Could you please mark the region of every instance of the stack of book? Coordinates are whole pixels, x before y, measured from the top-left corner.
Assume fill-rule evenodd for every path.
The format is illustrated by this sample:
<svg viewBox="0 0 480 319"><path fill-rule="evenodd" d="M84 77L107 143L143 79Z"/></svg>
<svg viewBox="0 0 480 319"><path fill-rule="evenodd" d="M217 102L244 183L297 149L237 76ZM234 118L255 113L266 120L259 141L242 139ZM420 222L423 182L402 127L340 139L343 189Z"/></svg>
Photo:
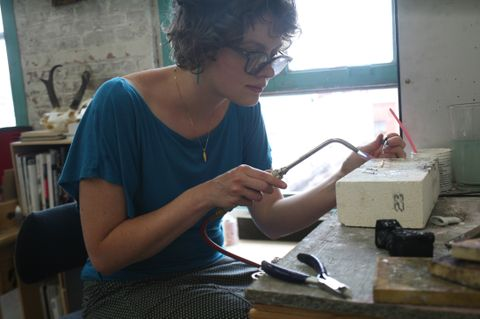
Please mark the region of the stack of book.
<svg viewBox="0 0 480 319"><path fill-rule="evenodd" d="M67 152L66 146L61 148L53 148L43 152L37 153L32 153L28 152L15 154L15 158L19 184L20 192L19 200L25 214L32 212L54 207L60 204L70 201L69 197L63 189L57 185L57 183Z"/></svg>

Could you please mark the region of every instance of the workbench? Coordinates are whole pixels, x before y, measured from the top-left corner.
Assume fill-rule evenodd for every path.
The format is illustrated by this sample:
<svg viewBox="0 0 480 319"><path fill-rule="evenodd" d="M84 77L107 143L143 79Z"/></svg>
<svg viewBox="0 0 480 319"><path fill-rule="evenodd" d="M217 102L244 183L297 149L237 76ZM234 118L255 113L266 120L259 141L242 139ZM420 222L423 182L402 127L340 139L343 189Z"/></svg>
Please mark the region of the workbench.
<svg viewBox="0 0 480 319"><path fill-rule="evenodd" d="M375 228L348 227L341 225L335 210L331 210L324 218L322 222L284 257L278 262L280 266L306 273L315 274L310 268L296 260L297 253L304 252L314 254L324 263L330 276L348 285L352 291L352 299L347 300L336 297L316 287L287 283L266 275L255 281L246 291L246 298L254 305L249 314L251 319L278 318L376 318L409 319L422 318L441 319L480 318L480 308L441 307L375 303L373 297L373 289L376 273L376 263L378 257L388 256L388 251L375 247ZM444 243L480 224L480 197L440 197L431 215L456 216L464 217L464 222L444 227L436 226L429 223L424 231L430 231L435 234L434 257L449 253Z"/></svg>

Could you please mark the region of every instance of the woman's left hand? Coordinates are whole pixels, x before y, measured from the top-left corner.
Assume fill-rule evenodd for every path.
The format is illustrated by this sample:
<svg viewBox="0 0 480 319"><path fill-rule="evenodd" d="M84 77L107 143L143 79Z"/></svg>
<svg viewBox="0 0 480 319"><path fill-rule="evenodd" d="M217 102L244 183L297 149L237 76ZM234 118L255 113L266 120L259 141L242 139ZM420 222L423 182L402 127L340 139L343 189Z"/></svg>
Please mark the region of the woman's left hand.
<svg viewBox="0 0 480 319"><path fill-rule="evenodd" d="M372 142L366 145L358 148L366 153L375 158L406 158L406 154L404 150L406 145L402 138L398 134L394 133L390 133L384 138L383 134L379 134L376 139ZM347 174L364 163L366 161L360 157L354 153L348 157L343 164L341 170L342 174Z"/></svg>
<svg viewBox="0 0 480 319"><path fill-rule="evenodd" d="M404 150L406 144L402 138L396 133L389 133L384 139L381 133L373 143L375 143L379 141L381 145L376 148L372 153L368 152L374 157L385 158L406 158L406 154Z"/></svg>

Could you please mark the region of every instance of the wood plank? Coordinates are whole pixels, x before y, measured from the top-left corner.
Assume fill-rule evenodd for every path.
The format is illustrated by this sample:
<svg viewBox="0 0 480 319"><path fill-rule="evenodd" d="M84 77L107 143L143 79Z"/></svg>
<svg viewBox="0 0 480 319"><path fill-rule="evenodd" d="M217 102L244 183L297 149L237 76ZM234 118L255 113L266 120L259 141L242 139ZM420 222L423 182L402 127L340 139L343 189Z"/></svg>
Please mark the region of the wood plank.
<svg viewBox="0 0 480 319"><path fill-rule="evenodd" d="M470 239L458 242L452 243L451 251L451 255L456 258L461 259L475 261L480 262L480 238L476 238L474 239Z"/></svg>
<svg viewBox="0 0 480 319"><path fill-rule="evenodd" d="M23 319L35 319L44 318L43 314L43 310L42 299L40 293L40 284L24 284L17 275L17 279L19 290L20 298L22 305Z"/></svg>
<svg viewBox="0 0 480 319"><path fill-rule="evenodd" d="M343 314L327 312L322 312L314 311L303 309L287 307L268 305L255 304L249 313L249 318L252 319L378 319L379 317L364 316L360 316L348 314Z"/></svg>
<svg viewBox="0 0 480 319"><path fill-rule="evenodd" d="M480 263L465 260L457 259L447 255L438 258L434 258L429 266L429 270L432 274L444 279L463 285L474 288L480 289Z"/></svg>
<svg viewBox="0 0 480 319"><path fill-rule="evenodd" d="M381 303L445 306L476 308L480 307L480 290L470 288L447 281L432 275L429 270L429 266L432 258L398 257L379 257L377 260L377 270L373 294L375 302Z"/></svg>
<svg viewBox="0 0 480 319"><path fill-rule="evenodd" d="M17 235L19 231L19 227L10 227L10 228L2 230L0 230L0 248L3 247L7 246L14 243L16 239Z"/></svg>
<svg viewBox="0 0 480 319"><path fill-rule="evenodd" d="M1 247L0 250L0 294L4 294L16 288L17 283L16 280L14 264L14 245L13 244Z"/></svg>
<svg viewBox="0 0 480 319"><path fill-rule="evenodd" d="M0 230L7 229L11 227L15 227L17 226L17 222L15 218L15 211L18 204L17 199L11 199L11 200L0 202Z"/></svg>
<svg viewBox="0 0 480 319"><path fill-rule="evenodd" d="M338 220L338 216L333 211L326 215L324 221L279 261L279 265L290 269L313 274L312 269L297 260L296 255L301 252L308 252L313 254L323 261L331 276L345 283L351 287L353 294L352 300L340 299L317 288L301 285L286 283L269 276L263 276L246 289L246 297L253 305L270 305L288 307L292 309L305 309L321 313L326 312L387 318L413 318L436 319L440 318L459 319L480 318L480 308L441 307L437 306L395 304L379 303L374 302L373 289L376 273L376 261L379 256L389 257L387 251L376 248L375 243L375 230L371 228L353 227L346 227L341 225ZM447 227L439 227L428 223L426 231L432 231L435 235L434 250L434 257L446 255L450 252L444 244L472 229L473 225L480 225L480 197L443 197L438 200L434 210L435 215L446 216L461 216L466 222Z"/></svg>

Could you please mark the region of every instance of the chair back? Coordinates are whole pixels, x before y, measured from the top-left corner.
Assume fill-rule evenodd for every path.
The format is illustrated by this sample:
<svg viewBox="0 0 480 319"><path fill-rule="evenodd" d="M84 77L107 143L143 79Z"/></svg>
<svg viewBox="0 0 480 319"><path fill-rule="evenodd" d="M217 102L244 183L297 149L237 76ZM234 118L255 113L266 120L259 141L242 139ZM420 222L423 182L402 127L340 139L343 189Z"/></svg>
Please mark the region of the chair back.
<svg viewBox="0 0 480 319"><path fill-rule="evenodd" d="M67 203L56 207L29 214L23 222L16 240L15 255L15 265L18 276L23 282L28 284L38 282L48 278L60 272L64 272L81 266L85 263L87 256L82 234L79 209L77 203Z"/></svg>

